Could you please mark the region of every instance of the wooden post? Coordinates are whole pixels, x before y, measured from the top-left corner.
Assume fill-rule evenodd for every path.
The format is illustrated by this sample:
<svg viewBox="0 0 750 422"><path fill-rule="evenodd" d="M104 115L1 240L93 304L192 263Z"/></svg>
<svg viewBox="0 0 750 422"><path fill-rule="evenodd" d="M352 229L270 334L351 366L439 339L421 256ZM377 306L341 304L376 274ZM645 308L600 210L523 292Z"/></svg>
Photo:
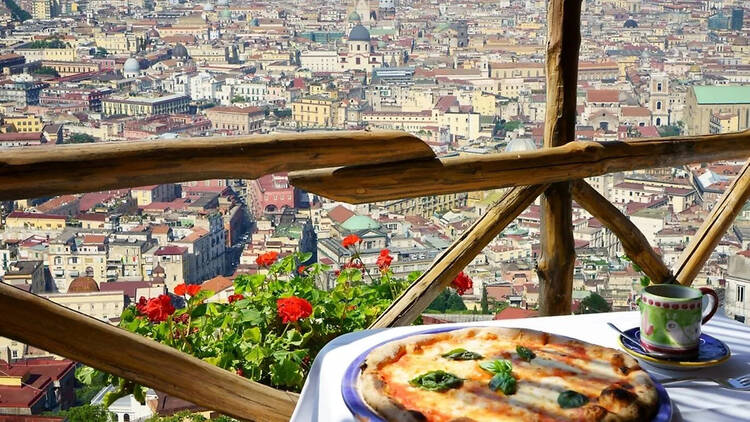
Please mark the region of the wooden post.
<svg viewBox="0 0 750 422"><path fill-rule="evenodd" d="M548 32L546 60L546 70L547 102L544 138L544 147L556 147L575 139L578 58L581 37L580 27L581 0L549 0L547 20ZM569 314L571 310L573 273L575 262L575 254L572 230L572 204L569 182L553 183L545 192L541 202L542 217L541 222L541 254L538 264L538 271L540 282L539 308L542 315L556 315Z"/></svg>
<svg viewBox="0 0 750 422"><path fill-rule="evenodd" d="M636 226L612 204L585 181L581 180L570 182L573 198L619 238L626 254L634 263L641 267L644 273L650 278L653 283L666 283L673 281L673 276L660 257L649 244L646 238Z"/></svg>
<svg viewBox="0 0 750 422"><path fill-rule="evenodd" d="M274 421L289 421L299 395L282 391L254 382L148 338L105 323L4 283L0 282L0 335L28 344L170 394L206 408L245 420Z"/></svg>
<svg viewBox="0 0 750 422"><path fill-rule="evenodd" d="M410 285L369 328L381 328L408 325L412 323L429 305L476 256L491 241L544 191L546 185L534 185L526 187L516 187L511 189L504 198L495 204L440 255L427 271Z"/></svg>
<svg viewBox="0 0 750 422"><path fill-rule="evenodd" d="M709 257L736 217L750 197L750 160L744 166L732 184L723 195L718 203L714 205L709 215L681 255L675 273L676 281L683 285L690 285L698 274Z"/></svg>

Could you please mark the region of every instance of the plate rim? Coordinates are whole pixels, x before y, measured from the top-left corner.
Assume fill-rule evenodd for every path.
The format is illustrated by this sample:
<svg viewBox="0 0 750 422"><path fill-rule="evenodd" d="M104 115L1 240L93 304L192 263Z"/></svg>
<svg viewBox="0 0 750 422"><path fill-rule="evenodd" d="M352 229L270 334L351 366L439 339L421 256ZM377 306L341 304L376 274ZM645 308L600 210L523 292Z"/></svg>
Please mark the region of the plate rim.
<svg viewBox="0 0 750 422"><path fill-rule="evenodd" d="M641 353L626 346L623 340L623 335L618 335L617 339L620 346L624 351L632 356L650 363L677 368L683 368L687 367L696 368L705 368L715 366L725 362L730 358L732 354L731 350L727 344L715 337L705 333L701 333L701 337L706 336L722 344L727 351L726 355L719 358L701 362L691 361L663 360ZM639 330L639 327L634 327L623 331L631 335L630 331Z"/></svg>
<svg viewBox="0 0 750 422"><path fill-rule="evenodd" d="M359 393L357 387L361 366L370 352L374 349L388 343L412 336L445 332L468 328L477 328L494 327L494 325L479 325L475 326L464 326L438 327L400 335L378 343L368 348L352 360L345 370L340 389L343 400L347 408L355 418L363 418L372 422L386 422L364 400ZM672 420L673 414L673 404L665 387L658 382L654 376L644 369L654 384L657 391L659 402L658 410L650 422L668 422ZM574 338L560 335L560 336L582 341Z"/></svg>

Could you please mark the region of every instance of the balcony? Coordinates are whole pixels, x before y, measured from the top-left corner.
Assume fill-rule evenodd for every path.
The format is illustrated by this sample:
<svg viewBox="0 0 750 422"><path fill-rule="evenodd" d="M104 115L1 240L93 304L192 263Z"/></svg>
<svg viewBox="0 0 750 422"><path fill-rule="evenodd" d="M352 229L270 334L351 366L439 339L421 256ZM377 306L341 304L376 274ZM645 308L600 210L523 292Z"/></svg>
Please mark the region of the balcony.
<svg viewBox="0 0 750 422"><path fill-rule="evenodd" d="M411 325L467 264L526 208L542 194L542 250L538 268L541 284L539 312L545 316L570 314L575 255L573 244L571 206L573 199L619 237L629 258L640 266L653 283L678 283L689 286L750 195L750 170L747 164L699 229L673 269L668 268L637 227L583 179L615 172L732 159L744 159L750 156L750 130L730 134L601 142L575 141L576 84L580 38L580 2L551 0L549 7L549 39L547 55L547 114L544 149L538 151L490 154L480 158L466 157L438 158L422 140L403 132L329 132L187 139L169 141L119 142L10 150L0 155L0 200L53 195L214 178L254 179L276 172L289 172L292 185L343 202L362 203L508 187L509 191L434 261L374 323L372 329ZM0 283L0 334L72 359L238 418L274 421L290 418L298 396L247 380L171 348L98 321Z"/></svg>

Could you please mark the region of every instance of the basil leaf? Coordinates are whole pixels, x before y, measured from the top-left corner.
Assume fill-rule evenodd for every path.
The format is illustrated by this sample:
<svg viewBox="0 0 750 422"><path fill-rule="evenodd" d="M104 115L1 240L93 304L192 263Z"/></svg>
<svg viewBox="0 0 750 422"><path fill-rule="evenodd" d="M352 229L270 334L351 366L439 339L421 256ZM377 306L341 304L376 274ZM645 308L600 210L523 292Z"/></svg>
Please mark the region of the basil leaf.
<svg viewBox="0 0 750 422"><path fill-rule="evenodd" d="M510 361L503 359L498 359L493 361L482 362L478 365L486 371L494 374L501 373L510 373L512 370L512 365Z"/></svg>
<svg viewBox="0 0 750 422"><path fill-rule="evenodd" d="M484 358L483 356L477 353L469 351L462 348L458 348L441 355L442 357L453 360L476 360Z"/></svg>
<svg viewBox="0 0 750 422"><path fill-rule="evenodd" d="M516 351L520 358L525 361L529 362L533 359L536 358L536 354L533 351L526 347L519 345L516 347Z"/></svg>
<svg viewBox="0 0 750 422"><path fill-rule="evenodd" d="M580 407L584 405L589 402L589 398L575 391L571 390L567 390L560 393L557 400L560 407L565 408L575 408Z"/></svg>
<svg viewBox="0 0 750 422"><path fill-rule="evenodd" d="M409 381L409 384L415 387L419 387L426 390L441 392L454 388L459 388L463 383L463 379L452 374L441 370L436 370L420 375Z"/></svg>
<svg viewBox="0 0 750 422"><path fill-rule="evenodd" d="M510 372L497 373L497 374L493 376L489 383L489 387L492 391L496 391L500 390L506 395L510 395L515 394L517 386L516 379L512 376Z"/></svg>

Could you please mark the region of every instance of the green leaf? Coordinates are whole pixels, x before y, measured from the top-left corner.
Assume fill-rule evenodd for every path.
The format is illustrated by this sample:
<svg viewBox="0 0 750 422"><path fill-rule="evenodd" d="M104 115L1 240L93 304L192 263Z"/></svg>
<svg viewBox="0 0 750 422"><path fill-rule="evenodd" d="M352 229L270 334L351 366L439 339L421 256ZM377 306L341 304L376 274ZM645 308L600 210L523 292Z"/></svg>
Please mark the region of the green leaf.
<svg viewBox="0 0 750 422"><path fill-rule="evenodd" d="M498 359L493 361L488 361L479 363L479 365L482 369L486 371L494 374L503 373L511 373L512 369L512 365L510 361L503 359Z"/></svg>
<svg viewBox="0 0 750 422"><path fill-rule="evenodd" d="M243 331L242 338L245 340L255 344L260 343L262 336L260 328L256 327L252 327Z"/></svg>
<svg viewBox="0 0 750 422"><path fill-rule="evenodd" d="M558 404L563 408L575 408L583 406L589 402L589 398L582 394L572 390L567 390L560 393L557 400Z"/></svg>
<svg viewBox="0 0 750 422"><path fill-rule="evenodd" d="M260 311L253 309L242 310L241 315L240 322L245 323L249 323L253 325L260 325L263 321L263 317Z"/></svg>
<svg viewBox="0 0 750 422"><path fill-rule="evenodd" d="M530 349L524 346L518 345L516 347L516 351L520 358L525 361L529 362L533 359L536 358L536 354Z"/></svg>
<svg viewBox="0 0 750 422"><path fill-rule="evenodd" d="M410 283L414 281L420 277L422 273L419 271L414 271L410 273L409 273L407 277L407 279Z"/></svg>
<svg viewBox="0 0 750 422"><path fill-rule="evenodd" d="M135 385L133 391L133 395L136 400L142 405L145 405L145 388L139 385Z"/></svg>
<svg viewBox="0 0 750 422"><path fill-rule="evenodd" d="M425 390L441 392L454 388L459 388L463 383L463 379L456 376L456 375L440 370L436 370L420 375L409 381L410 385L421 388Z"/></svg>
<svg viewBox="0 0 750 422"><path fill-rule="evenodd" d="M468 360L476 360L481 359L484 357L477 353L469 351L463 348L458 348L450 351L446 353L441 355L443 357L452 360L457 360L461 361Z"/></svg>
<svg viewBox="0 0 750 422"><path fill-rule="evenodd" d="M295 329L291 330L286 333L286 339L287 343L295 346L299 346L301 345L303 341L303 337L300 332Z"/></svg>
<svg viewBox="0 0 750 422"><path fill-rule="evenodd" d="M298 258L299 262L305 262L311 259L312 257L312 253L310 252L302 252L304 253L300 253Z"/></svg>
<svg viewBox="0 0 750 422"><path fill-rule="evenodd" d="M640 278L640 282L641 286L646 287L651 283L651 281L649 277L644 275Z"/></svg>
<svg viewBox="0 0 750 422"><path fill-rule="evenodd" d="M270 369L271 373L271 382L275 385L289 387L297 387L301 385L303 381L303 374L301 366L290 359L284 359L279 362L272 364Z"/></svg>
<svg viewBox="0 0 750 422"><path fill-rule="evenodd" d="M197 306L192 310L191 314L191 318L196 318L201 317L205 315L207 310L207 305L206 303L202 303Z"/></svg>
<svg viewBox="0 0 750 422"><path fill-rule="evenodd" d="M506 395L510 395L515 394L517 387L517 383L515 377L509 372L502 372L494 375L489 383L489 388L493 391L502 391Z"/></svg>

